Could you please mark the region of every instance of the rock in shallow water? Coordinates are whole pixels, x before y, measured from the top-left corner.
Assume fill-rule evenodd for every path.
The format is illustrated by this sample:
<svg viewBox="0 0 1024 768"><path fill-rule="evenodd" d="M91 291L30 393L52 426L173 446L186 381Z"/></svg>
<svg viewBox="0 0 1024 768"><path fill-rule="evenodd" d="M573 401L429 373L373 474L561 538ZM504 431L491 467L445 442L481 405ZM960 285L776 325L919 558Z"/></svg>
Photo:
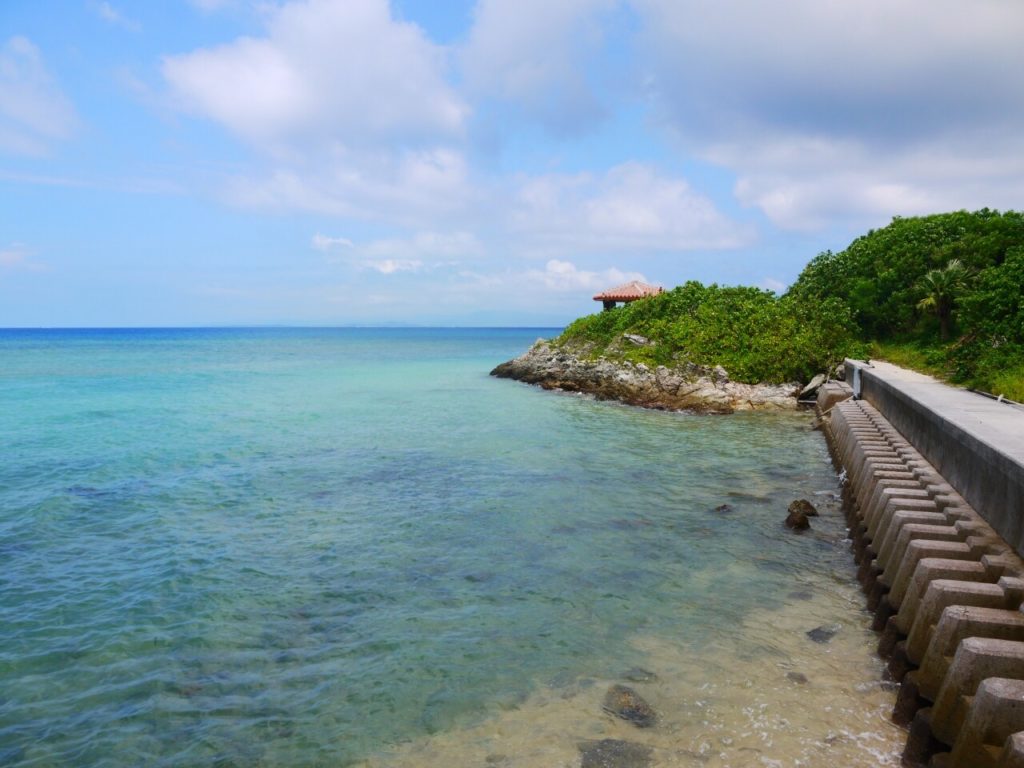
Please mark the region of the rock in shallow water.
<svg viewBox="0 0 1024 768"><path fill-rule="evenodd" d="M841 625L836 624L834 625L823 625L806 632L806 635L813 641L817 643L824 644L830 642L832 638L836 635L841 628Z"/></svg>
<svg viewBox="0 0 1024 768"><path fill-rule="evenodd" d="M810 528L810 523L806 514L799 512L790 511L784 522L787 528L797 531L802 531Z"/></svg>
<svg viewBox="0 0 1024 768"><path fill-rule="evenodd" d="M790 503L788 510L789 513L795 513L802 514L808 517L814 516L818 516L818 512L812 503L805 499L797 499Z"/></svg>
<svg viewBox="0 0 1024 768"><path fill-rule="evenodd" d="M578 745L582 755L581 768L646 768L651 762L652 748L636 743L615 739L602 739L604 740L583 742Z"/></svg>
<svg viewBox="0 0 1024 768"><path fill-rule="evenodd" d="M634 690L628 686L618 685L613 685L606 694L603 705L603 709L613 715L642 728L653 726L657 718L655 710Z"/></svg>
<svg viewBox="0 0 1024 768"><path fill-rule="evenodd" d="M631 667L622 674L620 678L633 682L648 682L658 679L655 673L640 667Z"/></svg>

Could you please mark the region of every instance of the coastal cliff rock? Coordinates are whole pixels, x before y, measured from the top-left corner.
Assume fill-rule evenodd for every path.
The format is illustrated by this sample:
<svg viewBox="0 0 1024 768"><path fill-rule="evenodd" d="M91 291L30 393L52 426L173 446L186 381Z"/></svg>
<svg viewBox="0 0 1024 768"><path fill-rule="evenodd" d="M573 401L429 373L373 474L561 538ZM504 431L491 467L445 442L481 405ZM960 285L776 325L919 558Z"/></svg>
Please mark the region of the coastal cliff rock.
<svg viewBox="0 0 1024 768"><path fill-rule="evenodd" d="M526 353L495 368L490 375L518 380L548 389L586 393L603 400L616 400L627 404L666 410L690 410L705 413L729 413L745 410L778 409L796 409L800 383L750 385L731 381L726 371L719 366L712 368L688 364L670 368L663 366L652 368L642 363L620 362L604 359L590 360L565 347L559 348L544 340L539 340Z"/></svg>

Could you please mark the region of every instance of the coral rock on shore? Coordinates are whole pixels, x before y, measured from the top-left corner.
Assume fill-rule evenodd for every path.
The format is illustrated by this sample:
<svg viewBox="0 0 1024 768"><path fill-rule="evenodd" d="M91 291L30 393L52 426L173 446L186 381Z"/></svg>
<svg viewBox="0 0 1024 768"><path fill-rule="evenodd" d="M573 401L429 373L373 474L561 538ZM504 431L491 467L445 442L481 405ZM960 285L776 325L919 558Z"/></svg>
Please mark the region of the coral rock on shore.
<svg viewBox="0 0 1024 768"><path fill-rule="evenodd" d="M602 358L592 360L539 339L527 353L494 368L491 375L539 385L544 388L586 393L603 400L616 400L627 404L666 410L690 410L705 413L730 413L743 410L780 409L793 409L797 407L798 383L750 385L731 381L726 371L719 366L711 368L689 364L672 368L613 361Z"/></svg>

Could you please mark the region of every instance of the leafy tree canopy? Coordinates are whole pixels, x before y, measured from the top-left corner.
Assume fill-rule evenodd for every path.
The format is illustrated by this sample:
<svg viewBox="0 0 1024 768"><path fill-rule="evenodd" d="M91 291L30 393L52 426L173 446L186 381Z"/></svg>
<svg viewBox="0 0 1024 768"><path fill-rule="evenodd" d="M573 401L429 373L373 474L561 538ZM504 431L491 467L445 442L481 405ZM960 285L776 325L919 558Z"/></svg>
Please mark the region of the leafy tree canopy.
<svg viewBox="0 0 1024 768"><path fill-rule="evenodd" d="M593 355L606 354L656 364L722 365L739 381L805 381L846 356L864 356L869 348L899 351L905 360L924 361L925 368L957 381L1024 400L1024 213L984 210L895 219L887 226L855 239L843 252L826 251L813 258L784 296L751 287L728 287L691 282L655 297L579 319L567 328L558 343L585 344ZM648 337L654 344L634 347L621 341L626 332Z"/></svg>
<svg viewBox="0 0 1024 768"><path fill-rule="evenodd" d="M735 380L753 383L761 381L805 381L840 361L856 347L850 310L840 302L830 299L806 304L753 287L706 286L693 280L670 291L616 309L584 317L571 324L559 339L559 343L585 343L593 354L611 355L656 365L676 365L688 363L707 366L722 365ZM624 333L643 335L654 344L637 347L622 341Z"/></svg>

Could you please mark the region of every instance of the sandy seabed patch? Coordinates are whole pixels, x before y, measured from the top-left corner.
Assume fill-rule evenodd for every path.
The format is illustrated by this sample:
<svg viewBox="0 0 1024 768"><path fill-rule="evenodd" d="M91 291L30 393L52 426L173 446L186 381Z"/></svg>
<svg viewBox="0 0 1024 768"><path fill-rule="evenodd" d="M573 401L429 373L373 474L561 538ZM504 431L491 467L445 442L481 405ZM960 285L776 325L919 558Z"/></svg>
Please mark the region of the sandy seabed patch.
<svg viewBox="0 0 1024 768"><path fill-rule="evenodd" d="M521 705L471 725L395 746L365 762L365 768L428 766L475 766L499 768L575 768L581 764L580 744L589 740L620 739L651 747L650 767L704 766L708 768L787 767L825 768L829 766L881 768L898 766L906 734L887 720L895 699L894 686L884 680L884 665L874 652L878 636L869 629L870 617L861 609L863 598L854 586L835 583L775 610L760 610L712 645L697 649L685 648L668 637L637 636L632 641L655 678L641 683L615 678L581 678L561 687L541 686ZM616 682L631 686L660 713L656 726L642 729L602 711L604 693ZM815 643L806 634L811 628L840 626L828 643Z"/></svg>

